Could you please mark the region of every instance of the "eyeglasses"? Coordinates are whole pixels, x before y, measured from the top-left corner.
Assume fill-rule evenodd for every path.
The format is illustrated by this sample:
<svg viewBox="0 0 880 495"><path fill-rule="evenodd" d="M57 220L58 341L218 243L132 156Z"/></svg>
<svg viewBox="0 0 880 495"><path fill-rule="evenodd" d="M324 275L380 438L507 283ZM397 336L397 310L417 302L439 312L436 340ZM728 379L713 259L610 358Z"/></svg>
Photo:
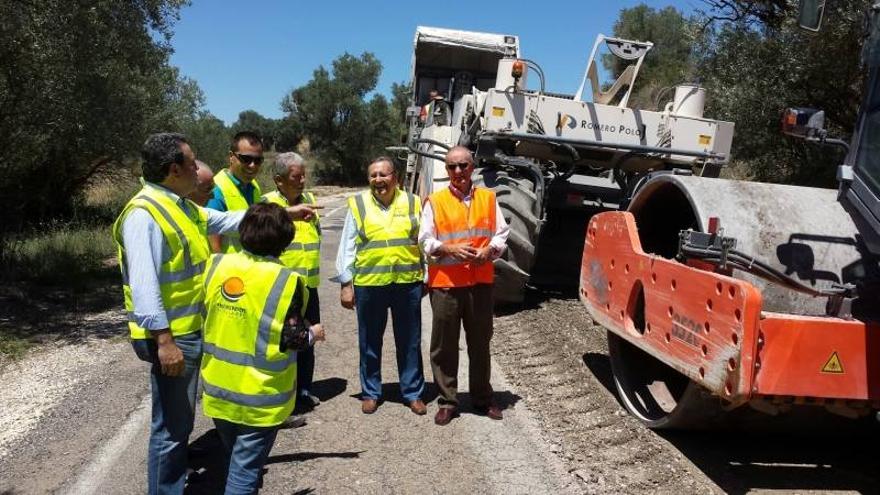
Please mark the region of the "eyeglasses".
<svg viewBox="0 0 880 495"><path fill-rule="evenodd" d="M244 155L246 154L232 153L241 163L245 165L249 165L253 163L259 166L263 163L264 157L262 156Z"/></svg>
<svg viewBox="0 0 880 495"><path fill-rule="evenodd" d="M472 164L469 162L461 162L457 163L447 163L445 167L449 170L453 170L457 168L460 170L465 170Z"/></svg>

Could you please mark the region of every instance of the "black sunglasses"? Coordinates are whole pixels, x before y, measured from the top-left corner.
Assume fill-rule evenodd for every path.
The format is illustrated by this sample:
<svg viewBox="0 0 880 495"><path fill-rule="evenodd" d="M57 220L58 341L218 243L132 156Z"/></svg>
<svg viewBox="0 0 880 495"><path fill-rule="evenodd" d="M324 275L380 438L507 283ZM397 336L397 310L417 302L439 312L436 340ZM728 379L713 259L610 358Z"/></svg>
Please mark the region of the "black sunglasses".
<svg viewBox="0 0 880 495"><path fill-rule="evenodd" d="M236 153L232 154L242 163L249 166L252 162L258 166L262 164L264 159L263 156L255 156Z"/></svg>
<svg viewBox="0 0 880 495"><path fill-rule="evenodd" d="M467 167L471 165L470 162L460 162L458 163L450 163L446 164L446 168L449 170L453 170L457 168L460 170L464 170L468 168Z"/></svg>

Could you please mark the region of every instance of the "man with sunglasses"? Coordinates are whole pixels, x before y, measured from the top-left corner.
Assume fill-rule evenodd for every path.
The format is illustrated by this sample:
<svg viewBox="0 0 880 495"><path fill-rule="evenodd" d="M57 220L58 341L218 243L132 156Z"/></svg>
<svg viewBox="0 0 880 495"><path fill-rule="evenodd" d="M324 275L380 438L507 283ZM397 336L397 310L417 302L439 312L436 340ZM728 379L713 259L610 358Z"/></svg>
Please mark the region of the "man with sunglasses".
<svg viewBox="0 0 880 495"><path fill-rule="evenodd" d="M263 144L259 135L249 131L243 131L236 134L232 139L229 156L228 167L218 172L214 178L215 184L212 197L205 206L220 211L232 211L245 210L251 205L260 200L262 193L256 179L263 162ZM211 246L213 252L233 253L241 250L239 239L237 235L213 236L209 238Z"/></svg>
<svg viewBox="0 0 880 495"><path fill-rule="evenodd" d="M433 313L430 359L435 381L440 390L439 409L435 416L436 425L445 425L458 415L457 382L460 329L463 323L469 360L469 387L475 411L496 420L502 420L502 411L494 402L491 384L490 342L493 332L493 309L494 260L504 252L509 230L492 190L472 185L474 162L469 149L457 145L448 152L445 161L451 185L430 195L424 206L418 239L428 259L428 283Z"/></svg>

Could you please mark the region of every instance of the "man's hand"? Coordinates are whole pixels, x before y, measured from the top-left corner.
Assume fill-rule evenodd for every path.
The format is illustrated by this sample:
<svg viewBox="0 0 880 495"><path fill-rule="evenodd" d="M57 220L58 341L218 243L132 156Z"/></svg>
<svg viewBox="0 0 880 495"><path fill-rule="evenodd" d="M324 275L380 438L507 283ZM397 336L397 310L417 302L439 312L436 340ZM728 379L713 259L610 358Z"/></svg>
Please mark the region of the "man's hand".
<svg viewBox="0 0 880 495"><path fill-rule="evenodd" d="M321 324L314 324L310 329L313 335L313 342L325 341L325 332Z"/></svg>
<svg viewBox="0 0 880 495"><path fill-rule="evenodd" d="M176 344L169 330L166 329L155 334L155 338L158 349L158 356L162 374L173 377L183 376L185 365L182 352Z"/></svg>
<svg viewBox="0 0 880 495"><path fill-rule="evenodd" d="M316 211L323 208L323 206L308 204L298 204L300 205L290 206L285 208L288 215L291 220L311 220L314 216Z"/></svg>
<svg viewBox="0 0 880 495"><path fill-rule="evenodd" d="M473 262L479 265L484 263L488 261L492 253L492 249L491 246L485 246L485 247L477 249L473 259Z"/></svg>
<svg viewBox="0 0 880 495"><path fill-rule="evenodd" d="M208 236L210 248L213 253L222 253L222 244L221 235L212 234Z"/></svg>
<svg viewBox="0 0 880 495"><path fill-rule="evenodd" d="M478 251L476 248L466 244L443 244L438 250L440 255L449 256L461 261L473 261Z"/></svg>
<svg viewBox="0 0 880 495"><path fill-rule="evenodd" d="M347 309L353 309L355 305L355 297L352 283L348 283L341 286L340 302L342 306Z"/></svg>

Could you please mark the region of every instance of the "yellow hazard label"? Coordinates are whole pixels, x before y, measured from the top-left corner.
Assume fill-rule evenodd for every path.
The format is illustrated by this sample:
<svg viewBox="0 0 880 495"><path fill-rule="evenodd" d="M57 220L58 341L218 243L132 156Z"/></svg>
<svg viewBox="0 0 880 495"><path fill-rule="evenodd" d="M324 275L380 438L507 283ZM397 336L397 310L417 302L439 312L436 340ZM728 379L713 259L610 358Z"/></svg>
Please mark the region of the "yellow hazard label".
<svg viewBox="0 0 880 495"><path fill-rule="evenodd" d="M835 350L829 358L824 365L821 370L822 373L843 374L844 370L842 363L836 351Z"/></svg>
<svg viewBox="0 0 880 495"><path fill-rule="evenodd" d="M495 117L503 117L505 113L505 108L501 107L492 107L492 116Z"/></svg>
<svg viewBox="0 0 880 495"><path fill-rule="evenodd" d="M699 145L706 146L710 145L712 137L708 135L699 135Z"/></svg>

